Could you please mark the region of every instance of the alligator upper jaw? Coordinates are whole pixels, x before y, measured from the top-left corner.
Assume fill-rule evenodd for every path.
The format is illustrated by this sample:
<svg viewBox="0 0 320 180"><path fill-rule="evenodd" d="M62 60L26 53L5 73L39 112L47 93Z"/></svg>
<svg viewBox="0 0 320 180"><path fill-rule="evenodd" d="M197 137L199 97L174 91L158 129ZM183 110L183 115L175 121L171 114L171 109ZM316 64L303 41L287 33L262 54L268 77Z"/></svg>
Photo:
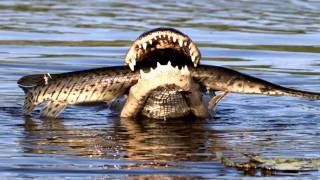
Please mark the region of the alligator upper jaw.
<svg viewBox="0 0 320 180"><path fill-rule="evenodd" d="M166 64L169 61L171 61L172 65L177 66L192 65L196 67L198 65L201 58L201 53L197 47L188 36L184 34L179 31L172 28L158 28L146 32L139 36L134 42L127 53L125 59L125 63L129 66L131 70L134 70L136 66L141 66L156 67L156 63L159 62L162 64Z"/></svg>

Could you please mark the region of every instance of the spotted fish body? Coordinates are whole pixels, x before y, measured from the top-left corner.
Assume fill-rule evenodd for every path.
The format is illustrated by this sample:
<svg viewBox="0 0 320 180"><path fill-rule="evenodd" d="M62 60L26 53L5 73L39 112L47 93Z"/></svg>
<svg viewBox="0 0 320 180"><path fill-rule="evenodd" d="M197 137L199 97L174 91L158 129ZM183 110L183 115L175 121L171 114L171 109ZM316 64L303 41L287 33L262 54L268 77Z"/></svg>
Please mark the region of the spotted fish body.
<svg viewBox="0 0 320 180"><path fill-rule="evenodd" d="M275 96L291 96L300 97L308 99L320 99L320 93L293 89L285 87L257 78L238 72L234 70L222 67L216 66L200 65L196 68L189 68L189 69L194 80L202 86L215 91L221 91L238 93L255 94L261 94Z"/></svg>
<svg viewBox="0 0 320 180"><path fill-rule="evenodd" d="M141 75L136 71L132 71L127 67L110 67L59 74L53 74L49 76L41 75L33 75L24 77L17 82L26 92L24 108L24 113L29 114L35 107L43 102L48 101L42 112L42 116L49 117L56 117L69 105L96 102L110 102L127 93L131 87L137 83ZM189 67L192 79L201 86L214 91L219 91L251 94L280 95L296 96L311 99L320 99L320 94L315 92L302 91L284 87L223 67L203 65L200 65L196 68ZM141 114L150 117L159 119L181 117L190 113L190 107L188 103L186 105L185 96L172 89L159 90L152 92L145 102L140 102L145 106ZM46 76L47 82L45 81Z"/></svg>
<svg viewBox="0 0 320 180"><path fill-rule="evenodd" d="M28 114L38 105L46 101L48 102L42 111L42 116L49 117L56 117L69 105L76 104L100 102L110 102L125 94L132 85L135 84L140 75L138 73L130 71L128 67L109 67L97 69L59 74L54 74L49 77L47 75L47 82L41 79L39 80L37 85L27 89L24 107L24 113ZM20 82L20 84L26 85L26 82ZM45 76L40 76L44 79ZM29 79L25 77L24 80ZM34 78L34 76L30 78Z"/></svg>

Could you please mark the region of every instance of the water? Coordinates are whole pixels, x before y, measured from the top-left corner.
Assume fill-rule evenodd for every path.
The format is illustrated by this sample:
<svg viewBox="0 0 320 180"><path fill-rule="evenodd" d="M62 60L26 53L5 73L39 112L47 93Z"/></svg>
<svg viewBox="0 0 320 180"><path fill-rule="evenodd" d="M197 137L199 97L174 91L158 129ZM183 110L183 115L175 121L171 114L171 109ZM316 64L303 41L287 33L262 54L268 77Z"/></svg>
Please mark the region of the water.
<svg viewBox="0 0 320 180"><path fill-rule="evenodd" d="M223 166L216 158L216 152L221 152L229 158L242 159L245 153L257 153L263 157L297 157L320 158L320 130L320 111L319 102L290 97L271 97L259 95L247 95L231 94L219 105L216 116L206 121L178 121L172 122L140 120L136 121L128 121L118 118L118 114L107 109L102 105L85 107L81 106L70 107L56 120L47 120L39 118L39 111L34 112L32 118L27 118L22 115L23 93L16 85L16 80L25 75L37 73L57 73L106 66L121 65L125 54L132 41L145 30L161 26L175 27L187 34L198 44L203 56L202 63L230 67L245 73L287 86L316 91L320 91L320 1L291 0L275 1L223 1L152 1L128 2L91 0L93 1L58 1L40 0L24 1L0 1L0 173L2 178L85 178L89 179L118 178L210 178L216 177L233 179L248 176L266 176L258 171L249 173ZM280 178L285 177L313 178L319 177L319 171L295 173L277 173L273 175Z"/></svg>

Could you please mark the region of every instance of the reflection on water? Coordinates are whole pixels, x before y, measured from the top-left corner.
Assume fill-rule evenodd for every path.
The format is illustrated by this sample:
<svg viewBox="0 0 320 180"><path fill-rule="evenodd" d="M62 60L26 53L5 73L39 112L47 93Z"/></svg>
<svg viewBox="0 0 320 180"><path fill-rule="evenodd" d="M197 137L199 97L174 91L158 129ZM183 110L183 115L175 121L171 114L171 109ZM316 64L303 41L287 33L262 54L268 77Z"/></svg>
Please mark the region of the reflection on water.
<svg viewBox="0 0 320 180"><path fill-rule="evenodd" d="M99 124L100 128L66 126L62 119L43 119L37 122L29 116L25 118L24 136L20 142L22 145L24 153L47 154L57 154L62 155L67 154L72 156L83 157L108 158L116 159L143 160L155 162L186 161L209 161L213 159L215 153L229 148L216 136L214 131L209 132L206 128L206 121L200 122L192 120L178 119L172 122L144 119L135 120L131 119L123 119L113 118L114 125L110 127L103 127L103 123Z"/></svg>
<svg viewBox="0 0 320 180"><path fill-rule="evenodd" d="M136 120L130 119L120 119L116 117L111 117L113 125L107 125L103 122L84 122L86 125L77 126L77 121L72 125L66 125L64 119L34 119L28 116L24 118L24 127L23 134L19 141L23 153L32 155L33 154L47 155L60 158L75 158L80 160L72 163L72 160L66 160L67 163L71 163L80 166L87 166L90 164L82 164L83 160L93 159L94 164L90 165L90 169L98 171L102 171L106 169L112 168L114 173L123 174L118 169L134 171L129 174L135 174L135 170L154 169L156 174L166 174L171 172L176 179L178 173L195 174L198 170L192 170L192 165L197 165L206 173L213 175L216 167L222 168L222 165L217 162L209 162L215 159L215 152L219 152L230 148L222 139L217 136L213 130L209 130L207 126L207 121L198 121L182 119L171 122L143 119ZM104 159L109 159L109 161L101 161ZM85 174L92 174L90 171Z"/></svg>
<svg viewBox="0 0 320 180"><path fill-rule="evenodd" d="M78 106L70 107L62 114L61 119L38 119L39 112L35 112L32 117L23 117L21 109L23 104L23 92L16 85L17 79L27 74L64 72L104 66L122 65L124 56L132 41L143 31L160 26L169 26L177 28L188 35L198 44L203 56L202 63L225 66L286 86L316 91L320 91L319 77L320 67L320 2L308 0L258 1L249 0L185 1L166 1L156 2L145 0L139 3L120 1L56 1L38 0L26 1L0 1L0 172L2 177L27 178L61 177L76 178L82 177L91 178L210 178L217 177L233 179L249 175L269 176L260 172L245 172L223 166L216 158L216 152L221 152L229 158L240 161L244 160L244 153L257 153L264 157L304 157L311 158L320 157L319 135L320 130L319 117L320 113L319 102L290 97L274 97L231 94L219 105L216 116L205 121L190 119L171 121L157 121L144 119L132 120L118 118L118 114L102 105L86 107ZM314 178L318 176L319 172L306 172L294 174L280 172L272 176L303 176Z"/></svg>

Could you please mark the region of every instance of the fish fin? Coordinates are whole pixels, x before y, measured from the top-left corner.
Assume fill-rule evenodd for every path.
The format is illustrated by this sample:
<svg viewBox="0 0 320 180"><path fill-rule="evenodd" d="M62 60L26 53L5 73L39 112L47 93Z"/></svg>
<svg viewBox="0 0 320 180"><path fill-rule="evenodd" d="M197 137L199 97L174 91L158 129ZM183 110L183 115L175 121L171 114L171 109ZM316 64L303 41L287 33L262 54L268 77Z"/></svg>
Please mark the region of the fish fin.
<svg viewBox="0 0 320 180"><path fill-rule="evenodd" d="M66 108L67 104L65 103L63 103L55 101L48 101L48 102L44 108L42 109L41 116L44 117L51 117L55 118Z"/></svg>
<svg viewBox="0 0 320 180"><path fill-rule="evenodd" d="M214 110L219 102L230 92L227 91L225 91L213 97L209 102L208 107L209 109L213 109Z"/></svg>
<svg viewBox="0 0 320 180"><path fill-rule="evenodd" d="M30 114L34 108L35 108L37 104L35 104L34 100L34 96L32 92L27 92L25 97L24 106L24 114Z"/></svg>
<svg viewBox="0 0 320 180"><path fill-rule="evenodd" d="M26 93L32 88L36 86L44 84L48 82L48 80L53 79L56 75L57 74L52 74L46 73L48 74L40 74L28 75L21 78L17 81L18 86L23 89L24 92Z"/></svg>

